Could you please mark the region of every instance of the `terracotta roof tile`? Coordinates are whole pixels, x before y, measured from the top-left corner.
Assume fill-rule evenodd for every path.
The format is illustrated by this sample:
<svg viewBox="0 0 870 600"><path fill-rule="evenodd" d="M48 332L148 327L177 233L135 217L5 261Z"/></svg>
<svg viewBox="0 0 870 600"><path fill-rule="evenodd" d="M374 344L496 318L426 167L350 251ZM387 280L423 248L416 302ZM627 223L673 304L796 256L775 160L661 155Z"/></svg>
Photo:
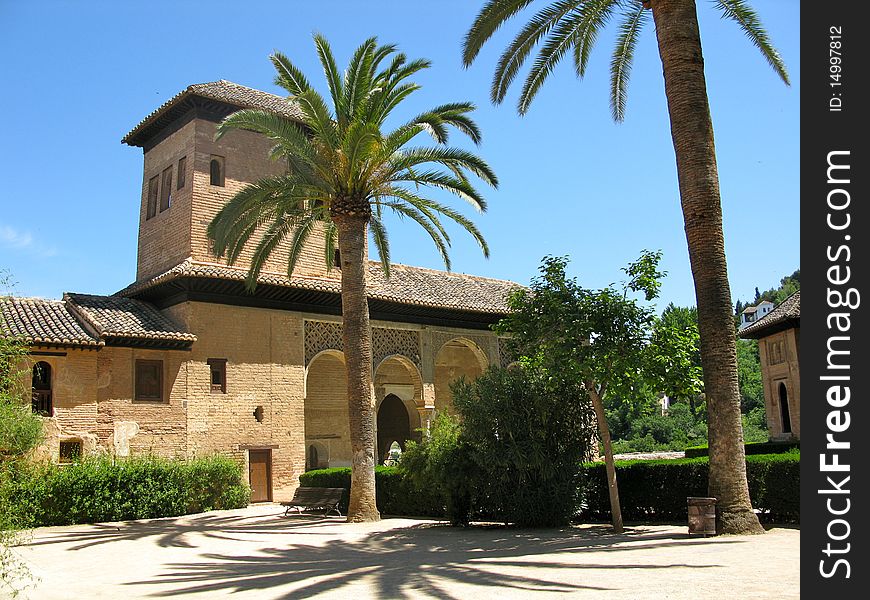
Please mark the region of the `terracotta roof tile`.
<svg viewBox="0 0 870 600"><path fill-rule="evenodd" d="M386 279L381 263L370 261L368 271L368 298L391 301L403 304L494 314L508 313L507 297L513 291L522 287L513 282L396 264L391 265L390 279ZM247 277L247 270L213 263L204 263L188 259L175 267L150 279L133 284L118 292L118 296L131 296L167 281L182 277L194 277L213 278L241 281ZM296 276L289 278L283 274L262 272L257 281L262 284L338 293L341 289L339 280Z"/></svg>
<svg viewBox="0 0 870 600"><path fill-rule="evenodd" d="M287 98L224 80L212 82L193 84L171 98L147 116L122 139L123 144L139 145L135 141L137 134L150 125L162 115L189 97L196 96L229 104L243 108L250 108L270 111L291 118L297 119L301 118L301 112L295 104L290 102Z"/></svg>
<svg viewBox="0 0 870 600"><path fill-rule="evenodd" d="M773 332L786 328L790 321L800 321L800 291L797 291L786 299L770 312L762 318L739 331L739 336L743 338L756 339L765 336L768 331Z"/></svg>
<svg viewBox="0 0 870 600"><path fill-rule="evenodd" d="M193 342L197 339L195 335L185 331L151 304L138 300L113 296L102 296L68 293L63 297L71 311L98 334L101 339L114 338L162 340L177 342Z"/></svg>
<svg viewBox="0 0 870 600"><path fill-rule="evenodd" d="M26 344L37 345L96 347L103 346L104 342L86 331L69 311L63 301L35 298L7 297L0 299L0 314L2 314L2 328L4 332L21 338Z"/></svg>

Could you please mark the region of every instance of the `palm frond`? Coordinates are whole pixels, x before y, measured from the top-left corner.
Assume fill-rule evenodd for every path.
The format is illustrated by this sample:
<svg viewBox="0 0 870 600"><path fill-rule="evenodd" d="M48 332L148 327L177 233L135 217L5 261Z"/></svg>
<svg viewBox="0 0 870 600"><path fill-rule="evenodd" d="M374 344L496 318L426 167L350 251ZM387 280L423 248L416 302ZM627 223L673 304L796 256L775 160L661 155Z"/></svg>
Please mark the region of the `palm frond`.
<svg viewBox="0 0 870 600"><path fill-rule="evenodd" d="M397 174L392 177L393 182L404 181L414 183L418 185L434 187L447 191L463 199L481 213L486 211L486 201L478 191L468 182L442 172L433 170L417 171L406 170L405 172Z"/></svg>
<svg viewBox="0 0 870 600"><path fill-rule="evenodd" d="M466 170L472 173L494 188L498 188L498 179L491 167L481 158L474 154L465 150L456 148L428 147L414 147L400 151L392 158L391 165L393 172L397 172L427 163L435 163Z"/></svg>
<svg viewBox="0 0 870 600"><path fill-rule="evenodd" d="M269 57L277 72L274 83L286 90L291 96L295 96L311 88L309 83L300 69L299 69L282 53L276 51Z"/></svg>
<svg viewBox="0 0 870 600"><path fill-rule="evenodd" d="M532 0L489 0L481 9L465 38L463 42L462 55L463 64L466 68L470 66L482 47L501 26L512 17L534 1Z"/></svg>
<svg viewBox="0 0 870 600"><path fill-rule="evenodd" d="M541 86L570 48L579 45L583 47L591 46L601 26L605 23L610 12L613 8L615 0L588 0L559 22L547 38L537 56L523 86L518 103L518 113L525 114Z"/></svg>
<svg viewBox="0 0 870 600"><path fill-rule="evenodd" d="M490 92L490 97L493 103L500 104L506 95L509 87L514 80L518 72L531 52L538 43L552 28L563 17L576 8L578 0L563 0L548 5L535 14L517 35L500 57L494 75Z"/></svg>
<svg viewBox="0 0 870 600"><path fill-rule="evenodd" d="M315 32L314 37L315 47L326 79L336 116L340 122L348 118L345 112L343 104L344 100L341 75L337 66L329 43L324 36Z"/></svg>
<svg viewBox="0 0 870 600"><path fill-rule="evenodd" d="M477 242L486 258L490 256L489 247L482 234L472 221L454 209L430 199L421 197L401 188L394 187L390 192L396 197L401 198L426 214L434 213L444 215L465 229ZM431 219L441 230L449 245L450 239L437 218Z"/></svg>
<svg viewBox="0 0 870 600"><path fill-rule="evenodd" d="M467 136L478 146L482 140L482 134L479 128L474 121L467 116L467 113L473 112L477 107L471 102L461 102L459 103L451 103L438 106L428 112L438 115L444 124L451 126Z"/></svg>
<svg viewBox="0 0 870 600"><path fill-rule="evenodd" d="M409 217L424 229L433 241L442 258L446 269L449 271L451 266L448 249L449 243L442 238L438 229L423 213L412 206L393 202L385 202L384 205L392 209L397 215Z"/></svg>
<svg viewBox="0 0 870 600"><path fill-rule="evenodd" d="M288 278L290 278L303 251L306 242L319 220L313 213L307 213L297 225L291 236L289 247L287 271Z"/></svg>
<svg viewBox="0 0 870 600"><path fill-rule="evenodd" d="M333 149L337 147L339 137L334 119L322 96L312 88L296 96L296 100L305 116L305 122L313 131L316 136Z"/></svg>
<svg viewBox="0 0 870 600"><path fill-rule="evenodd" d="M369 222L371 234L381 262L385 277L389 279L390 273L390 249L388 235L386 229L378 216L373 214Z"/></svg>
<svg viewBox="0 0 870 600"><path fill-rule="evenodd" d="M245 286L248 291L253 291L256 287L259 274L267 261L281 242L293 231L297 221L288 215L283 217L279 216L273 220L271 224L262 235L251 257L250 266L246 279Z"/></svg>
<svg viewBox="0 0 870 600"><path fill-rule="evenodd" d="M647 19L648 12L641 4L624 12L622 21L619 26L619 32L611 63L611 109L614 120L621 123L624 119L626 107L627 89L635 50L639 34Z"/></svg>
<svg viewBox="0 0 870 600"><path fill-rule="evenodd" d="M582 79L585 75L589 57L599 33L606 23L619 1L620 0L591 0L584 5L583 10L585 21L577 32L574 47L574 66L577 77Z"/></svg>
<svg viewBox="0 0 870 600"><path fill-rule="evenodd" d="M786 85L790 85L790 80L782 57L772 44L768 35L762 26L760 18L753 8L744 0L715 0L716 7L722 12L724 18L730 19L736 22L755 46L759 49L767 62L777 73Z"/></svg>
<svg viewBox="0 0 870 600"><path fill-rule="evenodd" d="M337 226L330 220L325 223L324 230L324 252L325 264L327 272L331 271L334 265L335 251L337 244Z"/></svg>
<svg viewBox="0 0 870 600"><path fill-rule="evenodd" d="M367 76L370 72L375 52L377 48L377 41L374 36L366 40L356 50L345 73L344 90L344 104L348 114L352 116L356 114L357 104L368 93L371 79Z"/></svg>

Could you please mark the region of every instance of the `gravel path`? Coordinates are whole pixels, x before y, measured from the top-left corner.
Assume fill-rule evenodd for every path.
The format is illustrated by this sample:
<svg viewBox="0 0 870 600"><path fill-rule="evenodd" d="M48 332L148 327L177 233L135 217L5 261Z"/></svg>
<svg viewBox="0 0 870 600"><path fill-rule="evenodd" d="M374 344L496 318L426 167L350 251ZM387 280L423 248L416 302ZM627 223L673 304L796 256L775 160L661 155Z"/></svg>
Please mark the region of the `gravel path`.
<svg viewBox="0 0 870 600"><path fill-rule="evenodd" d="M604 524L552 530L518 529L489 526L456 529L431 521L391 517L374 524L348 524L337 518L301 517L284 518L278 505L259 505L242 510L214 512L171 519L38 529L29 543L16 549L40 580L24 596L36 599L94 599L184 597L258 599L287 598L414 598L497 599L563 597L621 599L773 598L780 600L799 597L799 529L775 529L761 536L688 537L686 525L630 526L625 534L613 535Z"/></svg>

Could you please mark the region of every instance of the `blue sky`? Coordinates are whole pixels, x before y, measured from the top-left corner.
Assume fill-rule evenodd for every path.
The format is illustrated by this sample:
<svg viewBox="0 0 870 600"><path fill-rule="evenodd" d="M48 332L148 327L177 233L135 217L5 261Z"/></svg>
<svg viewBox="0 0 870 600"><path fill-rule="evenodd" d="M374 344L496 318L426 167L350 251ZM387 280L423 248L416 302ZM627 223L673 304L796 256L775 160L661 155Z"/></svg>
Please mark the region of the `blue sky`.
<svg viewBox="0 0 870 600"><path fill-rule="evenodd" d="M394 0L291 2L81 2L0 0L2 73L0 156L4 183L0 191L0 269L10 270L16 295L59 298L65 290L109 295L135 279L138 210L142 173L142 150L121 145L119 140L145 116L189 84L224 79L275 93L268 55L276 48L289 56L318 84L322 83L310 33L325 33L342 65L362 39L376 34L381 42L395 42L408 56L429 58L434 65L417 79L423 86L401 114L407 117L433 105L460 100L475 101L484 143L476 150L494 167L502 185L486 192L490 211L474 217L491 245L492 257L486 261L470 238L456 231L452 252L453 270L528 283L544 255L571 255L571 271L587 287L600 287L621 279L620 269L646 248L664 250L663 267L668 272L660 303L691 305L694 301L659 59L651 23L639 44L629 92L627 119L616 125L610 117L607 88L613 31L601 35L584 81L577 81L568 60L552 75L525 118L515 113L517 87L502 106L492 107L487 95L494 64L521 20L498 34L468 71L460 65L460 43L480 4L464 1L415 2ZM793 84L786 88L733 22L722 20L709 1L699 0L699 15L719 164L729 271L734 299L751 299L756 285L765 290L799 267L799 4L793 0L757 0L753 3L787 64ZM393 261L441 269L440 259L423 232L408 222L390 223Z"/></svg>

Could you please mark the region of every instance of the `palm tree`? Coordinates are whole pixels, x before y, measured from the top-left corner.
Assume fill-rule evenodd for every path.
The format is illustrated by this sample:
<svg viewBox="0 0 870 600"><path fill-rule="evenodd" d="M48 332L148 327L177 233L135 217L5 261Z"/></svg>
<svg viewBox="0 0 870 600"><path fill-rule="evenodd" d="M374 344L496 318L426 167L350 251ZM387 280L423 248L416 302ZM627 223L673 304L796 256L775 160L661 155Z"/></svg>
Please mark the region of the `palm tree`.
<svg viewBox="0 0 870 600"><path fill-rule="evenodd" d="M530 19L500 56L492 83L491 99L500 104L522 66L536 47L540 47L518 99L518 112L524 115L546 78L570 49L577 76L583 78L590 52L601 30L615 15L619 20L616 44L611 60L610 95L612 114L618 122L624 119L627 85L639 33L652 14L663 71L688 246L696 293L702 363L707 398L710 457L709 494L718 498L717 529L720 533L763 532L751 508L746 477L737 376L735 337L725 255L719 187L712 124L707 95L695 0L551 0ZM489 0L482 8L466 36L463 49L463 62L468 67L497 29L531 4L535 0ZM735 21L787 85L789 81L784 65L761 25L758 16L744 0L714 0L724 17Z"/></svg>
<svg viewBox="0 0 870 600"><path fill-rule="evenodd" d="M331 107L287 57L277 52L270 57L277 72L275 83L285 90L302 115L299 121L261 110L241 110L227 117L218 127L217 138L236 128L260 132L274 144L270 156L288 163L283 175L268 177L244 188L223 207L207 228L216 254L234 263L253 236L258 236L246 284L253 289L262 265L283 240L289 244L288 273L292 273L303 246L317 226L324 229L326 267L330 268L337 244L340 255L343 341L346 358L352 468L349 521L379 520L375 499L374 461L375 455L371 336L366 290L366 240L369 229L387 275L389 275L390 251L383 215L389 211L419 224L433 240L448 269L450 239L441 219L447 217L469 232L488 256L488 246L476 226L459 212L424 195L425 189L436 188L455 194L483 213L487 203L467 178L470 172L489 185L497 186L497 178L489 166L472 152L446 146L450 126L479 143L482 135L468 115L475 107L467 102L446 104L426 111L394 129L383 132L384 123L398 105L420 87L407 79L431 64L426 60L409 60L392 45L379 45L374 37L359 45L343 75L337 68L329 43L320 35L314 36L316 50L325 74ZM428 133L438 144L434 146L410 146L420 133Z"/></svg>

